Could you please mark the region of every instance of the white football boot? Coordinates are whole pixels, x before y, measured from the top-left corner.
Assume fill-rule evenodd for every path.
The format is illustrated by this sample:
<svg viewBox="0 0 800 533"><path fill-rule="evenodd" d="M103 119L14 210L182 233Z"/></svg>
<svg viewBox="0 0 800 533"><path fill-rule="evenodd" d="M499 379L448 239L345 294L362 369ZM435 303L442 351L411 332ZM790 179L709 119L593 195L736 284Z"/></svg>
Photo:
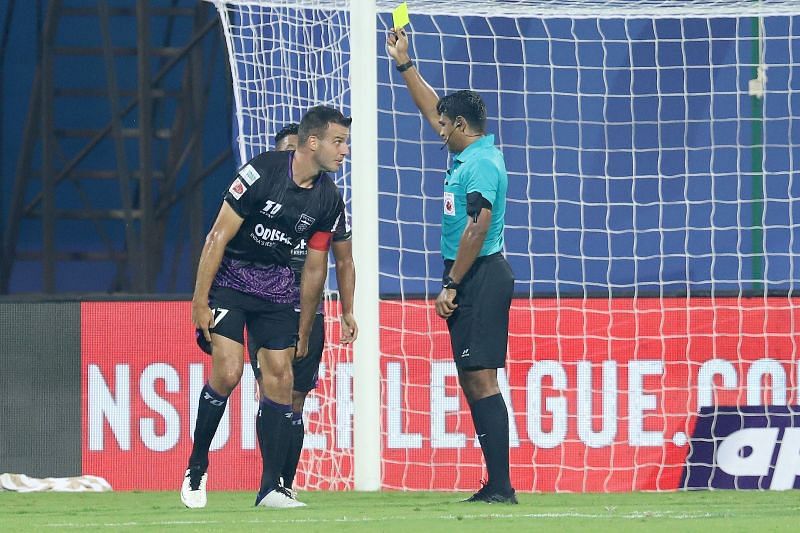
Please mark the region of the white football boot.
<svg viewBox="0 0 800 533"><path fill-rule="evenodd" d="M293 508L306 506L306 504L293 498L291 491L281 486L279 486L262 497L256 504L256 506L270 508Z"/></svg>
<svg viewBox="0 0 800 533"><path fill-rule="evenodd" d="M207 473L203 472L201 475L199 470L190 468L187 469L182 483L181 492L181 499L184 505L188 508L204 508L207 503L206 485L207 479Z"/></svg>
<svg viewBox="0 0 800 533"><path fill-rule="evenodd" d="M279 478L279 485L284 488L288 492L290 497L296 500L298 499L298 492L292 488L287 487L284 485L284 481L282 476L280 477Z"/></svg>

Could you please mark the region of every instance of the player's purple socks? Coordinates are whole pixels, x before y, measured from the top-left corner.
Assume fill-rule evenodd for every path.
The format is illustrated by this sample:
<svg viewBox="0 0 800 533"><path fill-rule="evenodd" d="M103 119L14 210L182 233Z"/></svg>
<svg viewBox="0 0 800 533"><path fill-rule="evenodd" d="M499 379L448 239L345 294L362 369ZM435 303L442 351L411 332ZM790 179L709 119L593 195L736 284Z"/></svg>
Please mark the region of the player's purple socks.
<svg viewBox="0 0 800 533"><path fill-rule="evenodd" d="M282 468L285 462L287 453L292 415L291 405L279 404L267 398L262 398L259 407L257 423L257 431L261 433L260 438L262 461L262 476L259 494L259 498L277 487Z"/></svg>
<svg viewBox="0 0 800 533"><path fill-rule="evenodd" d="M293 412L290 430L289 431L289 440L286 460L284 463L281 475L283 479L284 486L288 488L292 487L297 468L302 451L304 436L304 428L302 412Z"/></svg>
<svg viewBox="0 0 800 533"><path fill-rule="evenodd" d="M512 489L509 474L509 425L507 408L502 395L498 394L480 399L470 404L471 413L488 471L488 485L501 492L507 492Z"/></svg>
<svg viewBox="0 0 800 533"><path fill-rule="evenodd" d="M204 471L208 468L208 455L210 446L226 407L228 398L215 392L207 382L201 392L199 400L193 447L189 462L189 467L200 468Z"/></svg>

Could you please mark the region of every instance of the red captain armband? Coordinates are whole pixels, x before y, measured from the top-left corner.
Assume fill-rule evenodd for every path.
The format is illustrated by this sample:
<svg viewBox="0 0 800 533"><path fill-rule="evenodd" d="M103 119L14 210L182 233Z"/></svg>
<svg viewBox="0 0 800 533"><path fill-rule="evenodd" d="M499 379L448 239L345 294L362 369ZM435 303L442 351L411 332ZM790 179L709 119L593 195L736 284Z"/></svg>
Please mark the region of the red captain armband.
<svg viewBox="0 0 800 533"><path fill-rule="evenodd" d="M331 241L333 236L332 232L324 232L321 231L314 233L308 242L308 247L315 250L320 251L326 252L329 250Z"/></svg>

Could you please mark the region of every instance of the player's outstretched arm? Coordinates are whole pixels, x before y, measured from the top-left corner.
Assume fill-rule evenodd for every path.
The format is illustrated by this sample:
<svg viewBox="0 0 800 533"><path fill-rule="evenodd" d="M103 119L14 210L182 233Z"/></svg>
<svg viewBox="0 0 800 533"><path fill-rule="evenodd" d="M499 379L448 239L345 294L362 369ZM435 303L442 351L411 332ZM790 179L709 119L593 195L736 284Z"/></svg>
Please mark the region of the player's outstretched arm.
<svg viewBox="0 0 800 533"><path fill-rule="evenodd" d="M335 263L337 281L342 309L340 320L341 331L340 342L347 344L354 342L358 335L358 327L353 314L355 281L355 268L352 253L352 240L334 241L332 247Z"/></svg>
<svg viewBox="0 0 800 533"><path fill-rule="evenodd" d="M208 304L210 288L222 260L226 246L236 234L241 226L243 219L224 201L215 222L207 236L200 258L192 301L192 320L195 327L201 329L207 341L211 341L209 329L213 324L213 316Z"/></svg>
<svg viewBox="0 0 800 533"><path fill-rule="evenodd" d="M327 260L328 252L327 247L323 250L309 247L301 277L300 300L300 316L298 330L298 341L296 358L301 358L307 356L308 341L316 312L318 307L327 274Z"/></svg>
<svg viewBox="0 0 800 533"><path fill-rule="evenodd" d="M392 28L387 38L387 52L395 61L397 66L404 68L402 75L406 85L415 103L423 115L437 133L441 130L438 122L439 116L437 109L439 98L435 91L421 75L415 66L403 67L412 61L408 50L409 46L408 35L404 29L396 30Z"/></svg>

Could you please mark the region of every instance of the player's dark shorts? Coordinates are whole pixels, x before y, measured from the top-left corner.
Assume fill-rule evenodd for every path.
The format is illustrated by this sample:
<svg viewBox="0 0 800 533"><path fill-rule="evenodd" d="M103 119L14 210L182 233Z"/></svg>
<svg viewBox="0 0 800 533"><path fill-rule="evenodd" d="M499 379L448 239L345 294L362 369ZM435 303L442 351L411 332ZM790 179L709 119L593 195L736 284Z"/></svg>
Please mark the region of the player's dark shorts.
<svg viewBox="0 0 800 533"><path fill-rule="evenodd" d="M296 345L298 323L294 305L290 303L272 303L255 296L249 295L233 289L216 287L211 289L209 305L214 315L215 322L210 332L244 344L244 327L247 326L248 340L259 346L275 350L282 350Z"/></svg>
<svg viewBox="0 0 800 533"><path fill-rule="evenodd" d="M509 312L514 289L514 277L510 266L500 252L489 256L479 257L461 281L455 301L459 305L447 321L456 368L467 370L501 368L505 366L508 334ZM445 261L445 275L449 274L453 261Z"/></svg>
<svg viewBox="0 0 800 533"><path fill-rule="evenodd" d="M318 374L324 348L325 338L324 315L316 314L310 335L307 355L301 359L294 359L293 368L294 379L293 390L300 392L308 392L316 388L318 380ZM256 353L259 348L248 339L248 350L251 366L257 379L260 375ZM295 312L297 316L299 320L299 312Z"/></svg>

